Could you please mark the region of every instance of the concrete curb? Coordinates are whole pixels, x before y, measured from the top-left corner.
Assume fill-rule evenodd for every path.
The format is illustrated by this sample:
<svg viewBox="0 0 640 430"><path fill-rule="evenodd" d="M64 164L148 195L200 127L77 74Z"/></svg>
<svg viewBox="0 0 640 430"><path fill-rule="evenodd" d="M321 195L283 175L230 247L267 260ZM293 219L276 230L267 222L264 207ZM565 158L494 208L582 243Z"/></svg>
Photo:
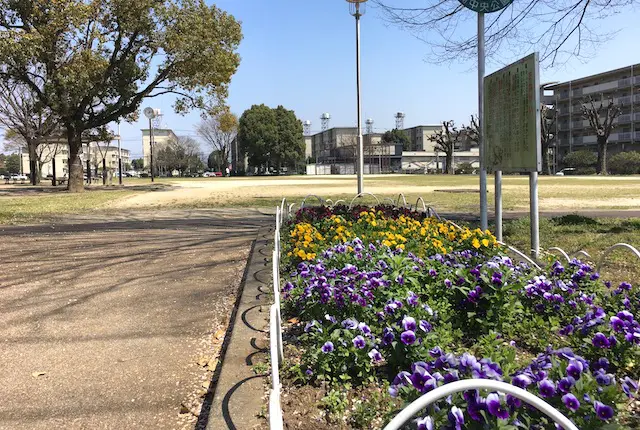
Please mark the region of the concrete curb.
<svg viewBox="0 0 640 430"><path fill-rule="evenodd" d="M256 375L252 368L256 363L267 362L269 353L268 342L269 306L271 302L270 291L272 275L271 260L273 229L265 227L259 230L257 237L253 244L238 295L238 301L230 320L218 367L214 373L209 391L206 396L196 428L210 430L267 428L267 422L258 416L265 411L265 399L264 378L269 375Z"/></svg>

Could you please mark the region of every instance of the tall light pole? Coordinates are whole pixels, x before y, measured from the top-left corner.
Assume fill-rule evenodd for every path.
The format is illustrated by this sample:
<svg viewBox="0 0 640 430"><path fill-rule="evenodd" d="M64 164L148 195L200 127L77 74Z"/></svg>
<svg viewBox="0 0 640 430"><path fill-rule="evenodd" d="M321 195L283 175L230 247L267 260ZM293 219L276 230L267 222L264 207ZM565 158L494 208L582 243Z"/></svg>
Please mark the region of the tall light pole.
<svg viewBox="0 0 640 430"><path fill-rule="evenodd" d="M356 70L357 92L357 136L358 152L357 175L357 190L360 195L364 190L363 178L364 168L363 139L361 123L361 94L360 71L360 18L364 13L366 0L345 0L349 3L350 9L350 13L355 17L356 25Z"/></svg>
<svg viewBox="0 0 640 430"><path fill-rule="evenodd" d="M150 166L151 182L154 182L154 173L153 152L154 140L153 127L152 120L156 118L157 114L156 110L150 107L148 107L143 110L144 115L148 118L149 122L150 142Z"/></svg>
<svg viewBox="0 0 640 430"><path fill-rule="evenodd" d="M118 163L119 181L119 185L123 185L122 166L121 145L121 136L120 123L118 120Z"/></svg>

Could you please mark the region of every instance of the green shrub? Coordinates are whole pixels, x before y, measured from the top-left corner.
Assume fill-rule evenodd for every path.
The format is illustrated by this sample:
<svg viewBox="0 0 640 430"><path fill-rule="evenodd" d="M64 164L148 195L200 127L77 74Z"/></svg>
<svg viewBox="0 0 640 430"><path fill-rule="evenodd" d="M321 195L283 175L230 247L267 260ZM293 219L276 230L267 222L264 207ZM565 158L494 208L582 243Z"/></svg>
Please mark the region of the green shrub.
<svg viewBox="0 0 640 430"><path fill-rule="evenodd" d="M471 163L467 162L459 163L455 171L456 174L473 174L475 170Z"/></svg>
<svg viewBox="0 0 640 430"><path fill-rule="evenodd" d="M612 174L623 175L631 175L640 173L640 152L634 151L630 151L628 152L622 152L615 155L608 160L608 169Z"/></svg>
<svg viewBox="0 0 640 430"><path fill-rule="evenodd" d="M575 151L568 154L563 158L563 164L567 167L581 168L585 168L594 167L597 163L597 155L591 151L585 150ZM595 168L594 171L595 174Z"/></svg>
<svg viewBox="0 0 640 430"><path fill-rule="evenodd" d="M579 168L576 168L576 170L572 172L569 173L572 175L595 175L596 173L596 168L594 167L583 167Z"/></svg>

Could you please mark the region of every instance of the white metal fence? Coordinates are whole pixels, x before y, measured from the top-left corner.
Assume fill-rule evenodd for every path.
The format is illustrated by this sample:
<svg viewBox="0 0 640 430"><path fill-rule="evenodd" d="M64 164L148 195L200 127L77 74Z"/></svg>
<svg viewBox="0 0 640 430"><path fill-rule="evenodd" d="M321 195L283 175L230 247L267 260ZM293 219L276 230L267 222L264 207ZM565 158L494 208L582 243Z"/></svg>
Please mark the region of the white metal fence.
<svg viewBox="0 0 640 430"><path fill-rule="evenodd" d="M281 237L280 230L284 223L292 217L295 203L288 204L284 197L280 205L276 207L274 238L274 246L272 260L274 302L270 309L270 353L272 386L269 399L269 422L271 430L282 430L284 426L281 404L281 387L279 375L280 366L284 360L282 334L282 323L280 297ZM457 392L474 389L483 389L508 393L534 406L566 430L578 430L574 424L557 410L538 397L526 391L507 383L482 379L469 379L444 385L421 397L406 407L383 430L397 430L416 414L434 402ZM417 199L415 206L408 205L404 194L399 194L395 202L391 199L387 198L393 206L419 210L428 215L449 223L460 229L458 225L451 221L442 219L435 210L427 205L422 197ZM617 243L604 251L596 266L596 270L600 271L610 253L617 248L628 250L640 260L640 251L631 245L624 243ZM307 199L314 198L320 203L332 207L342 204L346 205L346 201L338 200L324 199L316 195L307 195L299 206L304 209ZM582 250L569 254L559 247L550 247L547 252L558 252L569 262L580 255L591 258L587 252ZM536 268L541 269L538 263L519 250L502 242L498 242L509 250ZM370 195L378 205L382 201L372 193L362 193L355 196L348 205L350 210L357 199Z"/></svg>

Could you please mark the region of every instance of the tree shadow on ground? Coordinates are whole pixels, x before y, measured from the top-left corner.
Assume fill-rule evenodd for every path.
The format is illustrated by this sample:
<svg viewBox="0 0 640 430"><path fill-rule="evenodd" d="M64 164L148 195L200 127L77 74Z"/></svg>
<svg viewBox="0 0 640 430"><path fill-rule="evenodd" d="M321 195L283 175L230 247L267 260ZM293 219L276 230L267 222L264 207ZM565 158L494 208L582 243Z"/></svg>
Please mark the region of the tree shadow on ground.
<svg viewBox="0 0 640 430"><path fill-rule="evenodd" d="M63 195L70 194L64 185L56 187L41 185L36 186L26 185L15 185L10 187L0 187L0 196L7 197L17 197L47 195ZM117 185L101 185L85 186L85 192L104 191L114 191L112 192L127 191L141 192L150 191L167 191L179 188L174 185L158 183L148 183L150 184L130 185L121 186Z"/></svg>

